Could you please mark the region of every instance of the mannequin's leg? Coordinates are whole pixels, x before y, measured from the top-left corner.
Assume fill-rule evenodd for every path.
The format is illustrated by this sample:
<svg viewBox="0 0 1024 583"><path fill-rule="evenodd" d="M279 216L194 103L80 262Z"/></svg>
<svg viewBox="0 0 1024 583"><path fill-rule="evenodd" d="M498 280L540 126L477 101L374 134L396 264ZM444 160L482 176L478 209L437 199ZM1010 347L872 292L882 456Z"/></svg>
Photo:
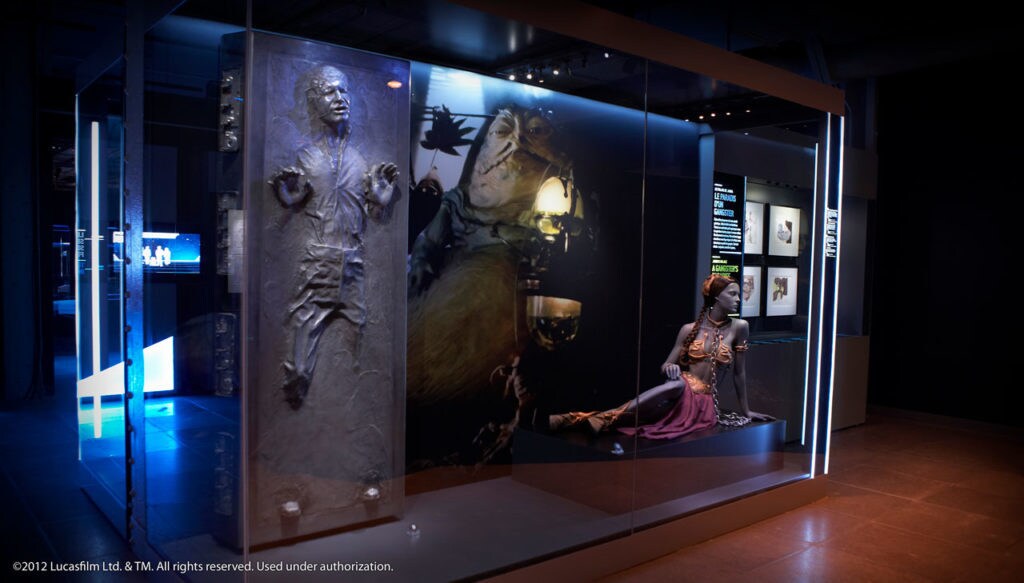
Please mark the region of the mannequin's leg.
<svg viewBox="0 0 1024 583"><path fill-rule="evenodd" d="M682 394L686 387L686 383L683 379L671 380L650 389L620 406L606 411L592 412L573 412L549 416L549 429L553 431L586 423L596 432L615 426L632 424L636 416L640 424L647 424L660 419Z"/></svg>

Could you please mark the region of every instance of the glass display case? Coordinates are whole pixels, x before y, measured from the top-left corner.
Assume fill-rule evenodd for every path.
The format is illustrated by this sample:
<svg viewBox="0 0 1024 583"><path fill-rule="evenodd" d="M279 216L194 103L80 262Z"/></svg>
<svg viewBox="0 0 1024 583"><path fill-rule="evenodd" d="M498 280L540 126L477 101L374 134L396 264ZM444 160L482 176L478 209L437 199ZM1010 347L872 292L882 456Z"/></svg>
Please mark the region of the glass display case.
<svg viewBox="0 0 1024 583"><path fill-rule="evenodd" d="M622 50L453 4L430 2L298 12L282 5L189 2L138 34L142 67L128 73L127 124L142 122L141 149L110 158L142 184L138 191L111 183L105 224L107 298L126 313L124 354L97 368L82 349L94 334L79 334L81 385L101 370L122 379L107 398L134 440L127 451L111 445L113 474L135 471L135 478L107 484L122 503L108 512L153 559L200 565L177 573L191 580L280 576L279 571L385 571L419 580L453 580L493 575L661 526L728 503L810 480L824 472L832 353L841 117ZM95 277L89 253L80 256L78 301L92 301ZM97 124L83 115L99 85L79 92L80 135ZM79 228L92 250L96 221L79 202ZM95 399L81 397L81 431L93 431ZM95 438L82 433L83 462L96 473ZM136 375L112 368L123 356Z"/></svg>
<svg viewBox="0 0 1024 583"><path fill-rule="evenodd" d="M124 63L120 60L108 68L88 89L79 93L76 108L77 134L76 139L77 209L74 280L77 345L77 378L76 389L79 436L79 458L96 478L98 486L91 488L90 495L107 513L124 513L127 495L125 435L124 356L121 332L123 325L122 301L123 289L120 272L115 266L122 260L115 242L116 234L122 232L123 139L124 109ZM125 521L114 521L121 533L125 534Z"/></svg>

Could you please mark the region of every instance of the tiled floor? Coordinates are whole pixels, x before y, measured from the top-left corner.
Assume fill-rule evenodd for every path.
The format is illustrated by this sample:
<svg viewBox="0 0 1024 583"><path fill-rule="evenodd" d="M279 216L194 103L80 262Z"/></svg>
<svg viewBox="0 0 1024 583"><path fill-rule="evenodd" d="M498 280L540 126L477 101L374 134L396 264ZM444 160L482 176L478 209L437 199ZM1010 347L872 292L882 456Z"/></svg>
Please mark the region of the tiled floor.
<svg viewBox="0 0 1024 583"><path fill-rule="evenodd" d="M606 578L606 582L635 581L736 581L766 583L773 581L1021 581L1024 570L1024 431L892 411L872 411L867 424L833 434L832 474L827 499ZM8 581L12 561L40 560L65 562L131 559L131 551L80 489L94 480L78 466L76 415L73 398L19 402L0 410L0 571ZM177 441L196 432L195 428L175 425L154 415L153 425ZM204 433L185 445L203 453ZM104 573L89 573L73 580L109 580ZM138 575L120 574L118 581L142 580Z"/></svg>
<svg viewBox="0 0 1024 583"><path fill-rule="evenodd" d="M0 578L7 581L24 580L40 580L107 581L111 573L98 572L44 576L12 572L13 561L41 561L63 563L117 561L132 560L134 556L127 545L82 491L82 486L96 483L89 473L81 469L77 460L77 428L74 402L72 398L62 402L54 399L18 403L0 410L0 521ZM140 576L124 574L118 581L144 581Z"/></svg>
<svg viewBox="0 0 1024 583"><path fill-rule="evenodd" d="M79 446L79 420L85 420L84 435L92 435L91 414L75 411L73 357L64 357L56 362L57 395L50 398L3 403L0 407L0 549L0 580L8 580L14 561L39 561L69 564L87 561L94 564L135 559L130 548L82 489L101 490L98 478L117 491L124 492L123 420L116 403L105 403L102 439L89 439ZM215 449L221 436L237 436L237 400L202 397L161 398L147 395L147 486L149 539L154 545L212 532ZM144 581L138 574L93 572L42 576L43 580L105 581ZM97 474L87 471L78 460L80 446ZM39 578L39 574L20 573L20 577ZM177 560L188 560L192 557L173 557Z"/></svg>
<svg viewBox="0 0 1024 583"><path fill-rule="evenodd" d="M819 502L604 578L605 583L648 581L803 582L1024 581L1024 431L957 420L893 411L871 411L868 424L834 433L828 496Z"/></svg>

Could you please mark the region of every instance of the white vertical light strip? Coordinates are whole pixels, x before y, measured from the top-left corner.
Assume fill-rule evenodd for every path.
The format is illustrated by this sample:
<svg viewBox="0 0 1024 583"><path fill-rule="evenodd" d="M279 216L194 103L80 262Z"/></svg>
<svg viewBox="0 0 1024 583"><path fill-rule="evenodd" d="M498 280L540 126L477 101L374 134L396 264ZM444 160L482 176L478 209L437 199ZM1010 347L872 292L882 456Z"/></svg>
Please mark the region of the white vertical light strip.
<svg viewBox="0 0 1024 583"><path fill-rule="evenodd" d="M99 289L100 285L99 262L99 243L100 231L99 208L99 164L100 150L99 123L95 121L91 123L90 172L90 238L91 302L92 374L99 374L101 365L100 350L100 308ZM101 399L97 394L93 399L93 410L94 438L100 438L102 433L101 412Z"/></svg>
<svg viewBox="0 0 1024 583"><path fill-rule="evenodd" d="M822 339L824 291L824 281L826 253L822 249L821 256L821 268L820 279L817 283L820 290L818 309L818 342L816 360L815 396L814 419L812 427L811 468L810 474L812 478L815 476L816 458L818 435L820 400L820 374ZM826 136L825 161L824 199L827 213L829 188L830 170L831 135L831 113L828 113L826 119L827 127Z"/></svg>
<svg viewBox="0 0 1024 583"><path fill-rule="evenodd" d="M807 321L807 329L805 334L806 342L805 369L805 376L803 404L802 411L803 411L801 435L801 446L806 446L807 420L807 400L810 379L811 329L811 318L809 317ZM812 236L811 249L813 254L816 237L815 229L817 200L819 191L818 184L818 169L820 148L820 144L815 143L814 171L812 211L811 224L811 232ZM810 261L811 268L809 276L809 281L814 281L814 262Z"/></svg>
<svg viewBox="0 0 1024 583"><path fill-rule="evenodd" d="M76 95L75 144L75 166L76 178L75 201L74 246L74 266L73 273L74 281L75 317L75 348L76 352L75 369L76 382L81 376L81 312L79 303L81 299L80 276L79 272L82 266L79 260L80 228L79 224L81 188L78 182L82 174L81 130L78 98ZM80 406L80 400L75 406Z"/></svg>
<svg viewBox="0 0 1024 583"><path fill-rule="evenodd" d="M828 475L830 456L830 444L834 397L835 363L840 270L841 254L842 214L843 200L843 177L845 133L845 118L840 118L840 130L838 172L838 196L836 246L835 273L833 308L832 351L829 390L830 391L826 434L824 466L823 473Z"/></svg>

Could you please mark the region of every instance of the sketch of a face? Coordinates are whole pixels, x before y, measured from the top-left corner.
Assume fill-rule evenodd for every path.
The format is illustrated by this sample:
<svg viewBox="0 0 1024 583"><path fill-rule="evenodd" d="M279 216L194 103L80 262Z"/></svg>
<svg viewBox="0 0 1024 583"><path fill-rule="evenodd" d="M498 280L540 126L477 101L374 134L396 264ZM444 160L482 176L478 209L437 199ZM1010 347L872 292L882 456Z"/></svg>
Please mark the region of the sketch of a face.
<svg viewBox="0 0 1024 583"><path fill-rule="evenodd" d="M746 218L744 226L745 233L748 243L753 243L753 234L752 232L753 216L752 212L748 210L746 214Z"/></svg>
<svg viewBox="0 0 1024 583"><path fill-rule="evenodd" d="M773 289L772 300L776 302L788 295L788 285L789 277L775 277L773 283Z"/></svg>
<svg viewBox="0 0 1024 583"><path fill-rule="evenodd" d="M792 242L792 222L787 220L779 223L777 229L777 236L780 241L789 244Z"/></svg>
<svg viewBox="0 0 1024 583"><path fill-rule="evenodd" d="M751 298L755 286L754 279L754 275L743 275L743 302L749 302Z"/></svg>

